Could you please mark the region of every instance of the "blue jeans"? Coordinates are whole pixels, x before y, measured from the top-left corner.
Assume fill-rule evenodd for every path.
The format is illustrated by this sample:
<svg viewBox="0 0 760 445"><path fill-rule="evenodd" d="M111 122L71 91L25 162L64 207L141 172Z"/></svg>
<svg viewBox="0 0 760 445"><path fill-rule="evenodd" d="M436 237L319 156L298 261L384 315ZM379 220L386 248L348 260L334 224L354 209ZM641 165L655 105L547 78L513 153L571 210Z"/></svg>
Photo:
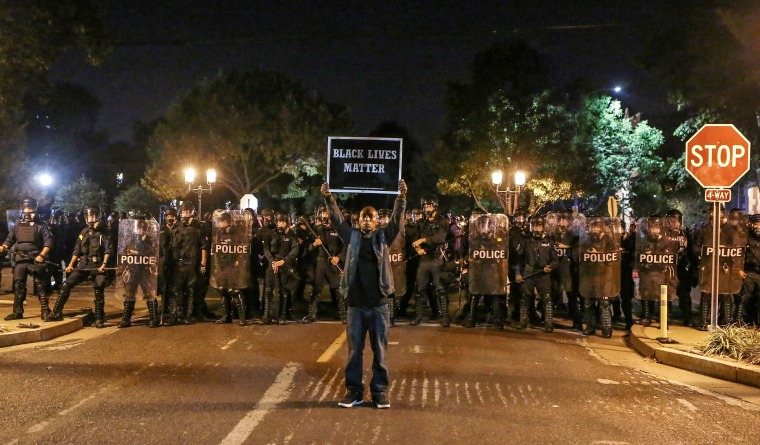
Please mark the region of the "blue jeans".
<svg viewBox="0 0 760 445"><path fill-rule="evenodd" d="M364 386L362 381L363 359L363 352L367 333L369 332L371 347L374 355L372 368L373 374L370 383L370 390L372 395L385 393L388 383L388 371L386 361L386 354L390 321L390 313L387 304L376 307L348 307L347 314L346 332L349 351L348 359L345 369L346 388L350 391L364 394Z"/></svg>

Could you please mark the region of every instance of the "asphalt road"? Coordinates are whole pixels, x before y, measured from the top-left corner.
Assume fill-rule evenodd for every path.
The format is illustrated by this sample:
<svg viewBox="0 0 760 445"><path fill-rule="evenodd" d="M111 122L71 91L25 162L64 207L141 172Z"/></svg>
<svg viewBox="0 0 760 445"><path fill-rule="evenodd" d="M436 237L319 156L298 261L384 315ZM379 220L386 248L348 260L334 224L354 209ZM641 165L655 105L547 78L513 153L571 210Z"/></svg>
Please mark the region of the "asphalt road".
<svg viewBox="0 0 760 445"><path fill-rule="evenodd" d="M84 444L130 443L269 444L415 443L419 444L576 443L584 444L663 443L758 443L758 434L752 426L760 422L760 406L684 384L628 366L615 365L601 357L585 338L574 333L506 330L398 326L392 329L389 351L391 409L379 410L368 404L350 409L338 408L336 402L344 395L343 367L347 349L342 340L343 324L331 322L308 325L258 326L217 325L210 323L153 329L138 325L128 329L87 329L50 342L0 350L1 443ZM599 348L623 346L620 336L610 340L590 339ZM365 354L366 383L369 379L371 351ZM746 388L747 395L757 395L757 389Z"/></svg>

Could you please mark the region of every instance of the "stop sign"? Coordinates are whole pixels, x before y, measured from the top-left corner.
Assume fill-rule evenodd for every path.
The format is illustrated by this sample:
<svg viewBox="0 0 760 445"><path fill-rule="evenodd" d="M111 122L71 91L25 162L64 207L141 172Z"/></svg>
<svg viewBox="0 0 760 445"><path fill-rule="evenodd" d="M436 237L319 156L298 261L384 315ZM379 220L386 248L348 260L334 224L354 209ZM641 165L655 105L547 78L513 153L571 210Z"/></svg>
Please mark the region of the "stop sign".
<svg viewBox="0 0 760 445"><path fill-rule="evenodd" d="M750 142L731 124L706 124L686 142L685 168L704 188L730 188L749 170L750 158Z"/></svg>

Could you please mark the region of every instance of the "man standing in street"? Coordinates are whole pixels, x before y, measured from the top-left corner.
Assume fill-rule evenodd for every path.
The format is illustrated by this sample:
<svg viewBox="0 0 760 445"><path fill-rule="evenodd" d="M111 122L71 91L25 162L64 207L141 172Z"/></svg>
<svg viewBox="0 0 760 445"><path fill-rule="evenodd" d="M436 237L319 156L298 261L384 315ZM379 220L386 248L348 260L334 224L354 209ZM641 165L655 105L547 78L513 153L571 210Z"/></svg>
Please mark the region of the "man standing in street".
<svg viewBox="0 0 760 445"><path fill-rule="evenodd" d="M390 324L390 313L387 303L388 296L394 293L394 285L390 259L390 246L400 231L405 211L407 187L403 179L399 183L399 190L390 222L384 229L378 229L378 212L372 207L364 207L359 214L359 229L354 229L344 218L326 183L322 185L321 191L324 196L330 219L344 243L348 245L344 270L340 284L340 294L346 296L348 305L346 329L349 352L345 373L347 392L345 398L339 402L339 406L347 408L364 403L364 387L362 379L363 353L366 335L369 331L371 347L374 355L372 368L373 374L370 384L372 399L377 408L390 408L390 403L386 391L388 384L388 370L385 358Z"/></svg>

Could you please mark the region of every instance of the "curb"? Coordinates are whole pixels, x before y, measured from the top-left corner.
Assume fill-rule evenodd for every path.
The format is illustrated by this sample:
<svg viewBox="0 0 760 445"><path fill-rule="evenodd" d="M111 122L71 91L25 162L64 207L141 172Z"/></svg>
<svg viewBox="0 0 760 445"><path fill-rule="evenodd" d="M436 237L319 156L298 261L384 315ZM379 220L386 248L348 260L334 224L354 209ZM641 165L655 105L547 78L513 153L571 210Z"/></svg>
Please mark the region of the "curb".
<svg viewBox="0 0 760 445"><path fill-rule="evenodd" d="M86 315L78 315L73 318L57 323L53 325L48 323L38 328L20 331L4 333L0 334L0 348L36 342L45 341L77 331L84 326L84 321ZM22 320L17 321L22 322Z"/></svg>
<svg viewBox="0 0 760 445"><path fill-rule="evenodd" d="M647 337L642 326L634 325L631 330L631 334L629 338L632 347L641 355L647 358L653 358L663 364L720 379L760 388L760 370L740 363L734 363L714 358L668 348L658 342Z"/></svg>

